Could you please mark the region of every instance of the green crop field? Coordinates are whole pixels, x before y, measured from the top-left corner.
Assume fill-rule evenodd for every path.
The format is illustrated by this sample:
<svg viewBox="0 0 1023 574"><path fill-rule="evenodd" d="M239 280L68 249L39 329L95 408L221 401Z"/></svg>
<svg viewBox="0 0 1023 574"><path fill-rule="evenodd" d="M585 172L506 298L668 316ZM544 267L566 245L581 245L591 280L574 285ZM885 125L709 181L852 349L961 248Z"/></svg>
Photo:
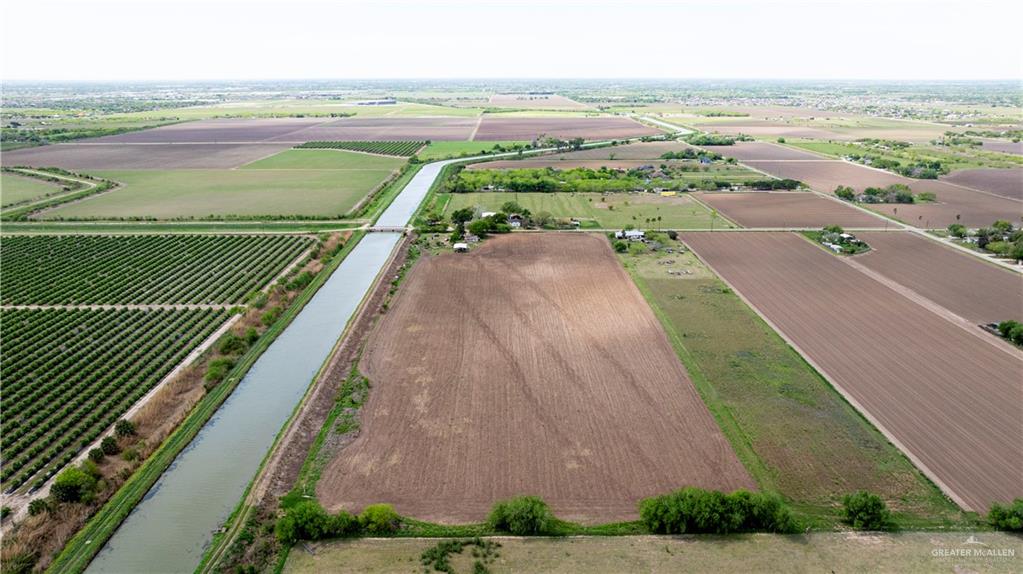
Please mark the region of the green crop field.
<svg viewBox="0 0 1023 574"><path fill-rule="evenodd" d="M0 244L0 253L4 266L0 281L0 299L4 305L135 304L224 304L241 302L248 293L264 286L314 242L308 236L254 235L219 236L213 235L155 235L101 236L67 235L59 236L6 236Z"/></svg>
<svg viewBox="0 0 1023 574"><path fill-rule="evenodd" d="M245 165L240 169L266 169L309 170L313 169L326 170L365 170L390 172L399 168L405 163L405 159L394 157L383 157L376 155L331 149L303 149L287 150Z"/></svg>
<svg viewBox="0 0 1023 574"><path fill-rule="evenodd" d="M360 200L389 177L392 171L381 169L271 169L195 170L172 170L99 171L92 174L122 183L118 189L39 213L37 219L106 219L129 218L180 219L220 218L233 216L253 218L283 216L340 217L357 205ZM391 162L390 158L372 158Z"/></svg>
<svg viewBox="0 0 1023 574"><path fill-rule="evenodd" d="M4 376L4 392L0 400L3 416L0 425L0 437L4 444L4 465L1 478L4 488L15 487L34 479L38 483L70 461L81 448L91 442L186 357L191 349L214 332L228 316L227 310L137 309L6 309L0 312L4 349L0 362Z"/></svg>
<svg viewBox="0 0 1023 574"><path fill-rule="evenodd" d="M422 161L430 161L454 157L469 156L479 154L485 151L493 151L495 146L508 147L518 145L527 145L531 142L521 141L442 141L431 143L417 155Z"/></svg>
<svg viewBox="0 0 1023 574"><path fill-rule="evenodd" d="M781 493L809 518L835 523L841 496L862 488L882 495L903 519L937 522L956 520L962 514L892 445L868 423L774 331L690 252L670 254L624 255L620 257L658 317L703 398L746 467L762 489ZM668 270L688 273L669 275Z"/></svg>
<svg viewBox="0 0 1023 574"><path fill-rule="evenodd" d="M55 184L27 177L5 173L0 175L0 204L5 207L14 204L35 200L60 191L61 187Z"/></svg>
<svg viewBox="0 0 1023 574"><path fill-rule="evenodd" d="M653 194L618 193L605 195L594 193L538 193L482 192L441 194L438 200L442 206L446 200L445 214L464 207L479 207L485 211L499 211L504 202L515 201L534 214L547 211L553 218L575 218L581 220L583 228L620 228L631 225L641 228L653 227L676 229L702 229L712 227L712 212L684 193L674 197L663 197ZM713 222L713 227L734 227L719 216ZM657 218L661 220L647 222Z"/></svg>

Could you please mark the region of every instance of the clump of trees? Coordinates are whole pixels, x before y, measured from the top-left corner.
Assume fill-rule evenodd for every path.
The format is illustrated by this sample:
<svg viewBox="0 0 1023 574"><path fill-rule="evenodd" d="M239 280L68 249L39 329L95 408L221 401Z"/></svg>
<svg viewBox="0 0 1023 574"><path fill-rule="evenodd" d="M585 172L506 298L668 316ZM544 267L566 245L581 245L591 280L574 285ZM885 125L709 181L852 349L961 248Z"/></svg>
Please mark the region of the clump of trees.
<svg viewBox="0 0 1023 574"><path fill-rule="evenodd" d="M1001 322L997 325L997 329L1001 336L1006 339L1017 345L1023 346L1023 323L1013 320L1007 320Z"/></svg>
<svg viewBox="0 0 1023 574"><path fill-rule="evenodd" d="M1018 261L1023 261L1023 229L1016 229L1011 222L1004 220L998 220L988 227L980 228L972 232L964 226L957 223L949 226L948 231L950 236L975 244L979 249Z"/></svg>
<svg viewBox="0 0 1023 574"><path fill-rule="evenodd" d="M855 528L866 530L889 530L894 528L894 523L885 502L878 495L865 491L859 491L845 496L842 500L845 520Z"/></svg>
<svg viewBox="0 0 1023 574"><path fill-rule="evenodd" d="M1014 532L1023 532L1023 499L1017 498L1009 505L1003 505L996 503L992 504L988 517L989 523L996 529Z"/></svg>
<svg viewBox="0 0 1023 574"><path fill-rule="evenodd" d="M95 463L90 460L79 465L70 467L58 474L51 488L51 495L56 501L66 503L87 503L93 500L100 485L101 474Z"/></svg>
<svg viewBox="0 0 1023 574"><path fill-rule="evenodd" d="M720 161L723 159L721 155L715 152L693 148L687 148L677 151L670 151L665 153L660 156L661 159L672 160L693 160Z"/></svg>
<svg viewBox="0 0 1023 574"><path fill-rule="evenodd" d="M750 181L747 185L750 187L757 190L793 190L798 188L803 185L801 181L785 178L787 179L770 179Z"/></svg>
<svg viewBox="0 0 1023 574"><path fill-rule="evenodd" d="M777 495L769 493L753 493L741 489L729 494L692 487L688 487L665 495L644 499L639 506L641 521L650 532L666 534L750 532L756 531L777 532L794 532L799 528L789 509Z"/></svg>
<svg viewBox="0 0 1023 574"><path fill-rule="evenodd" d="M550 532L555 523L555 519L547 504L540 497L530 496L522 496L496 503L493 508L488 518L488 522L492 528L520 536L545 534Z"/></svg>
<svg viewBox="0 0 1023 574"><path fill-rule="evenodd" d="M286 510L285 514L275 522L274 531L276 537L282 544L291 544L298 540L315 540L359 535L363 533L382 534L392 533L400 529L401 519L391 505L385 504L368 505L358 517L343 510L332 516L316 502L311 500L305 500L295 504Z"/></svg>
<svg viewBox="0 0 1023 574"><path fill-rule="evenodd" d="M754 139L741 133L737 136L727 136L715 134L694 133L684 137L684 140L691 145L706 146L724 146L733 145L737 141L751 141Z"/></svg>
<svg viewBox="0 0 1023 574"><path fill-rule="evenodd" d="M873 187L866 187L862 193L858 194L852 187L840 185L834 190L835 196L846 201L876 204L880 203L895 204L911 204L917 201L933 201L935 198L933 193L922 193L914 195L910 187L904 184L893 184L883 188Z"/></svg>

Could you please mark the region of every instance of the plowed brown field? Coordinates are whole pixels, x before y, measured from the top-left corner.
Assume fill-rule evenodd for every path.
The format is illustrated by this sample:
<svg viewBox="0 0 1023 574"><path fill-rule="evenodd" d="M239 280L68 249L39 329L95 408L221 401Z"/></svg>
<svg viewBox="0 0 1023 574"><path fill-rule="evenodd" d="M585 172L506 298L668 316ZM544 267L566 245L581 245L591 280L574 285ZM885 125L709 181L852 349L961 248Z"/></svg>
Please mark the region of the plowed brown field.
<svg viewBox="0 0 1023 574"><path fill-rule="evenodd" d="M981 168L957 171L941 178L942 180L1006 197L1023 200L1023 168L1014 169Z"/></svg>
<svg viewBox="0 0 1023 574"><path fill-rule="evenodd" d="M368 118L351 117L326 122L298 131L276 137L272 141L366 141L417 140L450 141L468 140L477 122L477 118L463 117L431 117L427 118L405 117L384 117Z"/></svg>
<svg viewBox="0 0 1023 574"><path fill-rule="evenodd" d="M999 218L1017 222L1023 213L1023 202L974 191L936 180L917 180L839 160L803 161L760 161L750 160L748 165L777 177L795 179L803 182L818 191L832 193L837 186L846 185L858 190L871 186L882 187L897 183L909 185L914 192L933 192L937 198L936 202L897 205L891 204L877 204L869 206L873 210L888 214L916 227L943 228L957 221L971 227L988 226ZM962 216L957 220L956 215Z"/></svg>
<svg viewBox="0 0 1023 574"><path fill-rule="evenodd" d="M908 232L864 232L856 234L871 246L871 251L854 259L859 263L907 287L951 311L975 323L998 322L1009 319L1023 321L1023 276L952 248Z"/></svg>
<svg viewBox="0 0 1023 574"><path fill-rule="evenodd" d="M114 143L227 143L266 141L323 122L323 118L277 118L275 119L216 119L192 121L139 131L85 140L85 142Z"/></svg>
<svg viewBox="0 0 1023 574"><path fill-rule="evenodd" d="M561 109L580 110L593 109L589 105L578 102L561 95L551 94L494 94L489 99L489 106L499 107L529 109Z"/></svg>
<svg viewBox="0 0 1023 574"><path fill-rule="evenodd" d="M756 160L813 160L828 159L819 155L805 151L765 142L738 142L729 146L702 146L726 157L733 157L741 161Z"/></svg>
<svg viewBox="0 0 1023 574"><path fill-rule="evenodd" d="M317 486L317 496L327 507L357 510L370 503L389 502L403 515L443 522L481 521L495 501L521 493L542 496L560 517L586 522L634 519L638 499L687 485L726 490L755 486L695 390L656 318L601 236L565 234L518 234L491 239L470 254L446 254L425 258L416 264L396 301L370 339L360 367L374 386L362 411L360 435L327 465Z"/></svg>
<svg viewBox="0 0 1023 574"><path fill-rule="evenodd" d="M289 148L291 144L248 143L244 144L59 144L4 152L2 158L3 166L25 165L39 167L55 166L70 169L230 169L269 156Z"/></svg>
<svg viewBox="0 0 1023 574"><path fill-rule="evenodd" d="M809 192L753 192L749 193L699 193L696 197L729 219L745 227L764 228L820 227L827 225L838 225L849 228L883 228L886 222L881 218Z"/></svg>
<svg viewBox="0 0 1023 574"><path fill-rule="evenodd" d="M625 138L661 134L661 131L644 125L625 117L494 117L490 115L484 115L474 138L477 141L494 141L531 140L541 135L566 139L579 137L590 140Z"/></svg>
<svg viewBox="0 0 1023 574"><path fill-rule="evenodd" d="M986 511L990 504L1023 497L1023 363L1023 354L944 317L860 271L794 233L731 233L685 233L682 238L769 321L859 409L956 501L967 509Z"/></svg>

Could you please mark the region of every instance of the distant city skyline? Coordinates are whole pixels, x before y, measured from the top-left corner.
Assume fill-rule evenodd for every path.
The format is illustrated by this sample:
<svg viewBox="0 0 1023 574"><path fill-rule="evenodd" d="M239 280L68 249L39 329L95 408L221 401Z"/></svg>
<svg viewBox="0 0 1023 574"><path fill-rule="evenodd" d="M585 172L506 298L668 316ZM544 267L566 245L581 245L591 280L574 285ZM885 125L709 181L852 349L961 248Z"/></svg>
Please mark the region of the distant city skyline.
<svg viewBox="0 0 1023 574"><path fill-rule="evenodd" d="M1018 23L1023 20L1022 3L1006 1L930 2L923 0L798 2L730 0L719 2L610 1L496 2L366 2L225 0L129 1L16 0L3 2L3 79L33 81L247 80L258 79L518 78L723 79L1011 80L1023 79L1023 54L1018 43Z"/></svg>

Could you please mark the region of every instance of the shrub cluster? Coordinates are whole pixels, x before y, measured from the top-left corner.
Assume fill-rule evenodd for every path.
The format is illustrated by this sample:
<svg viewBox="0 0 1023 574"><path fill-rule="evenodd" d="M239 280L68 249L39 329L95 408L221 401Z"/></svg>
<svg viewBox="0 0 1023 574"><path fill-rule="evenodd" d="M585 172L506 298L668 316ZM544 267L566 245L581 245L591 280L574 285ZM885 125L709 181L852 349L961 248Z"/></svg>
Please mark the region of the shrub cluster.
<svg viewBox="0 0 1023 574"><path fill-rule="evenodd" d="M644 499L639 506L641 522L653 533L673 534L688 533L720 533L762 531L777 532L792 532L799 529L790 511L776 494L754 493L739 489L731 494L688 487L665 495Z"/></svg>
<svg viewBox="0 0 1023 574"><path fill-rule="evenodd" d="M1023 346L1023 324L1014 320L1007 320L999 323L997 327L1002 337L1018 345Z"/></svg>
<svg viewBox="0 0 1023 574"><path fill-rule="evenodd" d="M547 504L540 497L528 496L523 496L495 503L488 519L489 523L494 529L508 532L517 535L537 535L549 532L553 526L555 519Z"/></svg>
<svg viewBox="0 0 1023 574"><path fill-rule="evenodd" d="M1023 532L1023 499L1019 498L1013 500L1011 505L1003 506L997 503L993 504L988 515L988 519L991 525L996 529L1015 532Z"/></svg>
<svg viewBox="0 0 1023 574"><path fill-rule="evenodd" d="M401 518L389 504L368 505L358 517L343 510L332 516L315 501L307 500L298 503L288 509L283 517L277 520L274 531L278 540L285 544L291 544L298 540L314 540L358 535L362 533L383 534L394 532L400 527Z"/></svg>
<svg viewBox="0 0 1023 574"><path fill-rule="evenodd" d="M894 527L891 515L884 502L878 495L864 491L859 491L852 494L846 495L843 499L844 512L846 521L856 528L867 530L888 530Z"/></svg>

